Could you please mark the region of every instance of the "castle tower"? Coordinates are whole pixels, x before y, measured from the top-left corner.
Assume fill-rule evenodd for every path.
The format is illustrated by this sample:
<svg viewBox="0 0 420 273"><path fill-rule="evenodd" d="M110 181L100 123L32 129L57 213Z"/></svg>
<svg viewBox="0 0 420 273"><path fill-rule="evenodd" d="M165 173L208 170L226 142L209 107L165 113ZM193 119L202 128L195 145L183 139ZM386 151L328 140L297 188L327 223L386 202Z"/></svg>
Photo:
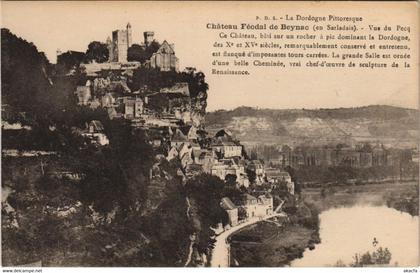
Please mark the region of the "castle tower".
<svg viewBox="0 0 420 273"><path fill-rule="evenodd" d="M130 23L128 23L125 30L116 30L112 32L112 54L110 52L110 56L112 55L112 58L110 57L110 61L115 62L127 62L127 52L132 43L132 34L131 27Z"/></svg>
<svg viewBox="0 0 420 273"><path fill-rule="evenodd" d="M154 32L150 31L146 31L142 34L144 34L144 43L147 48L154 40Z"/></svg>

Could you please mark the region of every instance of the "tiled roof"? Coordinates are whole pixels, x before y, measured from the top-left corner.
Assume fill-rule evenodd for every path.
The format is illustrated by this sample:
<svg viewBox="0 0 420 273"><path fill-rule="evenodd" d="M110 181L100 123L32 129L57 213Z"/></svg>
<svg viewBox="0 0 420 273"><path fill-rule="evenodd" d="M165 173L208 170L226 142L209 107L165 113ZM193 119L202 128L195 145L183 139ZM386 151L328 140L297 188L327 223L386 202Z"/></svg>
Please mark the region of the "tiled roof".
<svg viewBox="0 0 420 273"><path fill-rule="evenodd" d="M225 197L221 199L221 204L220 204L223 209L228 210L236 209L236 207L232 201L227 197Z"/></svg>
<svg viewBox="0 0 420 273"><path fill-rule="evenodd" d="M174 136L173 136L171 141L178 141L182 142L184 141L188 141L187 137L186 137L178 128L175 132Z"/></svg>

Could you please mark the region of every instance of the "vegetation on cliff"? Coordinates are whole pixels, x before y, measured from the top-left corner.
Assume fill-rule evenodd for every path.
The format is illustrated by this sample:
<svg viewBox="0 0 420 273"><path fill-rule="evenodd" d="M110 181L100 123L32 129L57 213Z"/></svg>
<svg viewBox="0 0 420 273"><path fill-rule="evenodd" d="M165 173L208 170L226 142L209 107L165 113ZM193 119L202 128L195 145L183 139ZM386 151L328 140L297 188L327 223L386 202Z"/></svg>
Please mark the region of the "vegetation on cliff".
<svg viewBox="0 0 420 273"><path fill-rule="evenodd" d="M104 110L92 110L86 107L77 106L74 94L76 87L83 78L83 74L65 75L59 66L54 67L34 45L16 36L6 29L2 29L2 89L3 111L2 120L11 123L19 122L29 126L30 130L17 130L2 139L3 149L34 150L45 150L54 151L56 155L32 157L2 157L2 187L9 189L9 195L3 200L2 213L2 261L4 265L19 265L41 260L44 266L178 266L183 265L192 224L186 215L185 190L180 179L176 176L177 166L161 158L156 158L157 154L152 148L144 131L133 128L123 120L110 120ZM106 147L84 146L78 130L91 120L100 120L111 143ZM150 168L156 164L161 176L150 178ZM203 74L194 84L207 87Z"/></svg>

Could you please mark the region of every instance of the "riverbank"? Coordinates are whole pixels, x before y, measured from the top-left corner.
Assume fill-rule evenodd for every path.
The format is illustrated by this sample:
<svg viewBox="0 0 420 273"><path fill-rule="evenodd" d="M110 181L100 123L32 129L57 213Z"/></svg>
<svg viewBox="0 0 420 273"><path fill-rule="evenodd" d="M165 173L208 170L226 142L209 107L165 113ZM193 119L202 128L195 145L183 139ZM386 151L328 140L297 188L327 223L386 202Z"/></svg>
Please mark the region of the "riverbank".
<svg viewBox="0 0 420 273"><path fill-rule="evenodd" d="M307 248L314 249L316 244L320 242L319 233L319 219L317 210L302 202L298 202L292 206L284 208L289 217L261 222L250 226L241 230L230 237L229 239L231 247L231 259L230 266L251 267L280 267L289 265L291 261L302 256L302 254Z"/></svg>
<svg viewBox="0 0 420 273"><path fill-rule="evenodd" d="M324 211L331 208L348 207L356 205L367 205L378 206L385 205L407 213L403 204L398 204L402 201L407 199L411 203L415 203L417 197L418 201L418 181L411 181L413 182L378 184L350 185L340 186L333 186L322 188L307 188L303 189L301 195L305 202L312 204L320 211ZM415 215L416 209L418 214L418 205L412 209L413 215Z"/></svg>
<svg viewBox="0 0 420 273"><path fill-rule="evenodd" d="M414 204L418 198L418 180L413 182L378 184L335 186L324 188L304 188L301 194L301 200L296 207L297 211L293 212L293 206L283 208L289 216L290 222L265 222L253 225L243 229L230 237L231 245L231 266L250 267L254 266L279 267L290 265L291 261L301 257L304 250L317 248L316 244L320 242L319 231L319 223L309 225L302 219L309 219L317 211L322 212L333 208L352 207L357 205L366 206L387 206L397 210L410 213L412 216L418 214L418 204Z"/></svg>
<svg viewBox="0 0 420 273"><path fill-rule="evenodd" d="M230 245L230 239L231 235L241 230L245 230L245 228L254 225L263 221L273 221L268 219L277 218L284 218L287 216L283 213L277 213L268 215L261 219L256 217L249 219L249 220L231 228L219 234L215 239L214 249L208 258L209 258L209 265L212 267L230 267L230 251L229 253Z"/></svg>
<svg viewBox="0 0 420 273"><path fill-rule="evenodd" d="M287 223L280 227L273 223L269 222L264 222L252 226L236 234L231 237L231 266L250 267L281 267L289 265L294 259L302 257L304 250L309 247L313 247L315 242L319 240L317 232L301 225Z"/></svg>

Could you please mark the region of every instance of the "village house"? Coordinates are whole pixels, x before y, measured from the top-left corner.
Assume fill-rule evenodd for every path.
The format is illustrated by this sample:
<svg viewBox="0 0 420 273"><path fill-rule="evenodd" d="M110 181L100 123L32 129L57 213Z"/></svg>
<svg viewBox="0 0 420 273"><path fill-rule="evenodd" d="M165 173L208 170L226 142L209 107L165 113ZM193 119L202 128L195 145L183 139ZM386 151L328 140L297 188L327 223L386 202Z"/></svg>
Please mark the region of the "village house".
<svg viewBox="0 0 420 273"><path fill-rule="evenodd" d="M192 152L193 151L189 143L184 143L180 146L178 147L179 153L179 158L184 169L189 164L193 164L194 162Z"/></svg>
<svg viewBox="0 0 420 273"><path fill-rule="evenodd" d="M257 212L258 200L257 198L249 194L243 194L241 197L240 206L245 210L247 219L248 218L252 218L257 216Z"/></svg>
<svg viewBox="0 0 420 273"><path fill-rule="evenodd" d="M104 132L104 128L101 122L97 120L93 120L87 124L87 130L81 133L83 134L81 135L85 137L91 141L91 143L102 146L107 145L109 144L109 140L105 134L102 132Z"/></svg>
<svg viewBox="0 0 420 273"><path fill-rule="evenodd" d="M217 158L211 150L201 149L193 149L193 157L194 163L201 165L205 173L211 173L211 170L214 162L217 161Z"/></svg>
<svg viewBox="0 0 420 273"><path fill-rule="evenodd" d="M179 152L177 148L175 147L171 147L168 152L166 159L169 161L179 157Z"/></svg>
<svg viewBox="0 0 420 273"><path fill-rule="evenodd" d="M231 141L226 138L222 137L219 137L214 140L211 146L213 150L219 154L220 154L221 158L242 157L242 146Z"/></svg>
<svg viewBox="0 0 420 273"><path fill-rule="evenodd" d="M189 140L193 142L197 142L199 137L197 133L198 129L197 127L193 126L191 126L188 132L187 136Z"/></svg>
<svg viewBox="0 0 420 273"><path fill-rule="evenodd" d="M101 98L101 107L108 108L112 107L116 107L116 100L114 96L110 91L103 96Z"/></svg>
<svg viewBox="0 0 420 273"><path fill-rule="evenodd" d="M264 181L265 173L264 164L259 160L251 160L247 165L247 169L251 171L255 172L256 178L255 182L258 184L262 184Z"/></svg>
<svg viewBox="0 0 420 273"><path fill-rule="evenodd" d="M176 129L174 134L173 135L171 139L171 147L174 147L179 148L184 144L189 144L189 140L188 140L187 136L184 135L180 129Z"/></svg>
<svg viewBox="0 0 420 273"><path fill-rule="evenodd" d="M234 205L234 203L227 197L225 197L221 199L220 206L227 212L230 226L236 226L238 223L238 207Z"/></svg>
<svg viewBox="0 0 420 273"><path fill-rule="evenodd" d="M125 119L129 119L140 118L142 115L144 111L144 104L142 99L138 97L135 97L125 96L123 97L118 97L116 100L116 104L120 106L118 107L117 108L117 112L121 113L122 115Z"/></svg>
<svg viewBox="0 0 420 273"><path fill-rule="evenodd" d="M276 168L266 168L265 173L267 182L268 182L274 185L279 185L284 184L287 188L288 192L293 195L294 195L294 182L293 182L289 173L285 171L281 171L280 169Z"/></svg>
<svg viewBox="0 0 420 273"><path fill-rule="evenodd" d="M268 192L267 194L261 195L257 197L258 204L256 214L256 216L261 217L265 217L263 216L269 215L273 213L273 198Z"/></svg>
<svg viewBox="0 0 420 273"><path fill-rule="evenodd" d="M76 89L75 93L77 97L79 106L80 105L88 105L92 97L91 93L90 86L77 86Z"/></svg>
<svg viewBox="0 0 420 273"><path fill-rule="evenodd" d="M243 187L248 188L250 186L250 182L248 177L246 173L242 172L238 172L237 170L237 183L239 187Z"/></svg>
<svg viewBox="0 0 420 273"><path fill-rule="evenodd" d="M249 180L245 170L244 162L236 160L232 158L226 158L228 159L224 159L216 160L214 161L211 167L211 174L219 177L220 179L225 180L227 175L233 175L236 177L236 181L239 187L240 186L249 187Z"/></svg>
<svg viewBox="0 0 420 273"><path fill-rule="evenodd" d="M233 160L225 160L223 161L218 161L213 164L211 168L211 174L216 176L220 178L221 180L225 180L228 174L235 175L236 177L237 169L236 165Z"/></svg>
<svg viewBox="0 0 420 273"><path fill-rule="evenodd" d="M240 202L240 206L245 210L247 218L262 217L273 214L273 198L269 193L255 197L249 194L242 194Z"/></svg>

